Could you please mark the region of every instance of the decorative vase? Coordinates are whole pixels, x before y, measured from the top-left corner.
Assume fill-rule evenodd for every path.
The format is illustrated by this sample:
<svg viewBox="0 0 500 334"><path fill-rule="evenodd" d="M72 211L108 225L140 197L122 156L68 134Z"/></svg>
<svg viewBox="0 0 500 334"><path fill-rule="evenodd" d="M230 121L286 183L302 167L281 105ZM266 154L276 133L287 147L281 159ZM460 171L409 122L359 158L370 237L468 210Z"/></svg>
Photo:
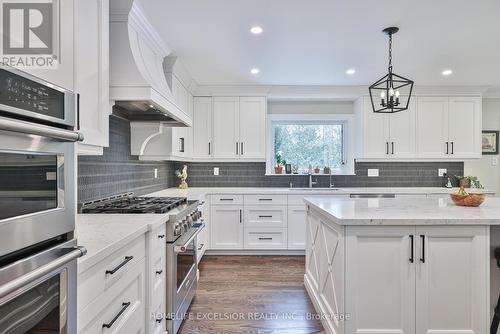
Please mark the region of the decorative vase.
<svg viewBox="0 0 500 334"><path fill-rule="evenodd" d="M278 166L274 167L275 174L282 174L283 168L282 166Z"/></svg>

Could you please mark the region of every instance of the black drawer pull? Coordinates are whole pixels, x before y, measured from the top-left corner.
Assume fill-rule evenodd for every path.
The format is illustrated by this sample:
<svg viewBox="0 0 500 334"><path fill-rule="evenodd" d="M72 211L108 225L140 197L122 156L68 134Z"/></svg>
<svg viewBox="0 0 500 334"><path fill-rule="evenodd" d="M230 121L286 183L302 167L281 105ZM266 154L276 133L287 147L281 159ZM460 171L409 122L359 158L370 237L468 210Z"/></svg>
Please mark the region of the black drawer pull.
<svg viewBox="0 0 500 334"><path fill-rule="evenodd" d="M410 236L410 260L409 258L410 263L414 263L414 235L410 235L409 238Z"/></svg>
<svg viewBox="0 0 500 334"><path fill-rule="evenodd" d="M163 320L163 318L158 318L155 320L157 323L161 323Z"/></svg>
<svg viewBox="0 0 500 334"><path fill-rule="evenodd" d="M160 270L156 271L157 276L158 275L161 275L163 272L163 270Z"/></svg>
<svg viewBox="0 0 500 334"><path fill-rule="evenodd" d="M220 198L220 201L232 201L235 199L231 198Z"/></svg>
<svg viewBox="0 0 500 334"><path fill-rule="evenodd" d="M126 256L123 262L122 262L116 267L112 270L106 270L105 274L109 274L111 275L115 273L121 268L134 258L133 256Z"/></svg>
<svg viewBox="0 0 500 334"><path fill-rule="evenodd" d="M420 235L421 239L422 246L421 255L420 261L423 263L425 263L425 235Z"/></svg>
<svg viewBox="0 0 500 334"><path fill-rule="evenodd" d="M272 201L272 199L270 198L259 198L259 201Z"/></svg>
<svg viewBox="0 0 500 334"><path fill-rule="evenodd" d="M203 242L201 245L200 243L200 247L199 245L198 250L202 250L204 246Z"/></svg>
<svg viewBox="0 0 500 334"><path fill-rule="evenodd" d="M272 237L259 237L259 240L272 240Z"/></svg>
<svg viewBox="0 0 500 334"><path fill-rule="evenodd" d="M271 218L274 216L270 215L259 215L259 218Z"/></svg>
<svg viewBox="0 0 500 334"><path fill-rule="evenodd" d="M127 303L122 303L122 308L118 313L111 321L111 322L103 324L102 327L105 328L111 328L116 321L125 311L131 304L130 302L125 302Z"/></svg>
<svg viewBox="0 0 500 334"><path fill-rule="evenodd" d="M165 236L165 234L160 234L162 235L158 235L158 238L163 239Z"/></svg>

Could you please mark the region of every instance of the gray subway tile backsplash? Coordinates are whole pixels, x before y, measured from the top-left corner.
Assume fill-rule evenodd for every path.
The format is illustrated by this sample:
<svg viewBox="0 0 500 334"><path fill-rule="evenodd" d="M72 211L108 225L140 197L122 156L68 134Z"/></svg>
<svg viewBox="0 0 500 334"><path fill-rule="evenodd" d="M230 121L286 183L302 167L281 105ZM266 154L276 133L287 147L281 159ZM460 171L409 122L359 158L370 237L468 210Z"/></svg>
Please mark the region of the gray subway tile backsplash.
<svg viewBox="0 0 500 334"><path fill-rule="evenodd" d="M127 192L134 192L137 196L178 185L179 181L174 175L174 171L181 168L183 164L188 164L188 176L187 182L192 187L288 187L291 181L294 187L308 187L308 176L301 175L273 176L265 176L265 162L219 162L215 163L199 162L192 163L140 161L137 156L130 155L130 126L129 122L115 116L110 116L110 146L105 148L103 156L79 156L78 161L78 197L80 202L88 201ZM439 187L443 185L444 179L438 176L438 168L446 168L449 175L463 175L464 169L464 162L357 162L355 166L355 175L333 176L335 187ZM328 176L319 175L314 177L318 182L317 187L328 187L330 180ZM367 177L367 170L373 168L379 169L379 177ZM213 176L213 167L220 167L220 176ZM154 168L158 169L158 179L154 178Z"/></svg>

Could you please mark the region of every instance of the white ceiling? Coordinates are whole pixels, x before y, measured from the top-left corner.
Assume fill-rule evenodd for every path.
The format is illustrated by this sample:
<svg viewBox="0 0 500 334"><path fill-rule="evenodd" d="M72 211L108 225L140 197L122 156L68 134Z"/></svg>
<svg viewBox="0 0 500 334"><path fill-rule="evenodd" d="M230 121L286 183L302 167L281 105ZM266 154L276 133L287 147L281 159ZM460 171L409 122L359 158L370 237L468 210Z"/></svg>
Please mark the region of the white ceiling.
<svg viewBox="0 0 500 334"><path fill-rule="evenodd" d="M500 86L500 0L378 0L159 0L139 0L146 13L165 41L176 53L198 84L326 85L369 85L385 73L387 65L387 37L380 32L386 26L397 25L401 31L394 36L393 55L394 72L415 80L417 85L477 85ZM261 35L252 35L248 30L254 25L260 25L265 29ZM455 72L449 77L442 77L441 71L449 68ZM348 68L356 68L356 74L351 76L344 74ZM252 75L249 70L254 67L260 68L260 74Z"/></svg>

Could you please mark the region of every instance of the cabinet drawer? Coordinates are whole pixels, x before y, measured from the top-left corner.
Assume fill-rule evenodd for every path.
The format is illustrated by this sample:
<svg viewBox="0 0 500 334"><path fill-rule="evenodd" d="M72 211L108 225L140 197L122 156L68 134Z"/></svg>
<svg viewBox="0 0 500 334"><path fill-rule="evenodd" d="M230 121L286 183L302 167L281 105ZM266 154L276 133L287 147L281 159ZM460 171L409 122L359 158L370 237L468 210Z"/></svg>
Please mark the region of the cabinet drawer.
<svg viewBox="0 0 500 334"><path fill-rule="evenodd" d="M211 204L214 205L242 205L243 203L243 195L230 195L232 194L224 195L220 195L214 194L216 195L211 195Z"/></svg>
<svg viewBox="0 0 500 334"><path fill-rule="evenodd" d="M160 307L156 309L154 309L154 315L148 314L146 320L149 321L149 333L156 334L165 334L166 330L165 325L166 327L166 320L162 317L164 317L166 311Z"/></svg>
<svg viewBox="0 0 500 334"><path fill-rule="evenodd" d="M247 205L287 205L287 195L275 195L257 194L254 194L250 195L244 195L244 204Z"/></svg>
<svg viewBox="0 0 500 334"><path fill-rule="evenodd" d="M144 302L145 280L145 261L143 258L134 268L133 275L129 275L114 286L112 290L100 296L86 308L78 311L78 321L79 333L91 334L104 333L144 333L145 323L145 307ZM103 324L109 324L110 328L104 327ZM110 324L115 319L114 324ZM81 298L81 294L77 297Z"/></svg>
<svg viewBox="0 0 500 334"><path fill-rule="evenodd" d="M244 245L244 249L287 249L287 228L245 228Z"/></svg>
<svg viewBox="0 0 500 334"><path fill-rule="evenodd" d="M164 257L160 257L157 261L153 263L153 268L151 268L150 279L151 306L150 304L151 309L155 309L159 307L164 304L165 286L166 273L165 268L166 262Z"/></svg>
<svg viewBox="0 0 500 334"><path fill-rule="evenodd" d="M278 227L287 228L287 206L245 206L244 213L244 223L245 227Z"/></svg>
<svg viewBox="0 0 500 334"><path fill-rule="evenodd" d="M78 310L83 308L111 288L127 275L134 274L132 268L145 258L145 235L141 235L140 237L118 250L78 276Z"/></svg>
<svg viewBox="0 0 500 334"><path fill-rule="evenodd" d="M160 258L166 258L166 229L164 224L163 226L148 233L148 241L149 247L148 251L153 262L157 261Z"/></svg>

